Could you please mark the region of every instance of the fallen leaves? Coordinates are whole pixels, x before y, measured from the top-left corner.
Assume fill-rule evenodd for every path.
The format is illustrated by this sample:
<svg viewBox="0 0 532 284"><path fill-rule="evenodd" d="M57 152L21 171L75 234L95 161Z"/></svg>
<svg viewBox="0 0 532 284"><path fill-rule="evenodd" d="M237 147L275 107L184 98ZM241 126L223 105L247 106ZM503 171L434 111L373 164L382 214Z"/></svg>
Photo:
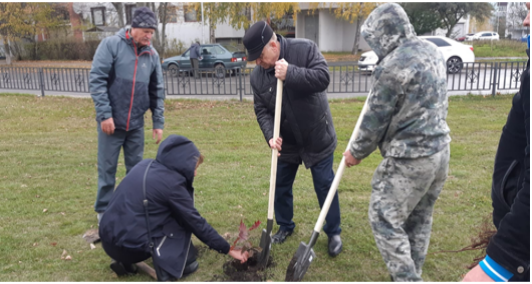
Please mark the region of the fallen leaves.
<svg viewBox="0 0 532 284"><path fill-rule="evenodd" d="M72 260L72 258L69 254L68 256L68 252L64 249L62 254L61 257L62 260Z"/></svg>
<svg viewBox="0 0 532 284"><path fill-rule="evenodd" d="M82 237L83 238L89 243L93 243L99 241L100 239L98 229L90 229L86 231Z"/></svg>

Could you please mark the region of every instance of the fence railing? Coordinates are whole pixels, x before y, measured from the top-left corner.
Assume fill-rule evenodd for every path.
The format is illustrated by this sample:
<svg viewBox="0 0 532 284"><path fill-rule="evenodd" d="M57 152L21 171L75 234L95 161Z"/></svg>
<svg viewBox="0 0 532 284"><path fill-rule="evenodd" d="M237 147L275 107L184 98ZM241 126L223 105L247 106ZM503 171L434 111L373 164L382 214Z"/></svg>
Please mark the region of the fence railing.
<svg viewBox="0 0 532 284"><path fill-rule="evenodd" d="M222 95L237 96L241 99L247 96L252 96L253 92L250 83L251 67L237 70L203 69L195 77L192 71L168 72L163 72L166 96L178 96L182 95L195 96ZM0 67L0 89L23 90L40 90L43 97L46 91L84 93L89 93L89 75L90 69L84 68L39 68L17 67ZM448 91L490 91L494 96L498 90L518 89L520 85L520 77L526 66L526 61L520 62L487 62L463 63L462 69L456 73L447 75ZM373 83L371 72L360 70L355 64L340 66L329 66L330 82L327 93L368 93Z"/></svg>

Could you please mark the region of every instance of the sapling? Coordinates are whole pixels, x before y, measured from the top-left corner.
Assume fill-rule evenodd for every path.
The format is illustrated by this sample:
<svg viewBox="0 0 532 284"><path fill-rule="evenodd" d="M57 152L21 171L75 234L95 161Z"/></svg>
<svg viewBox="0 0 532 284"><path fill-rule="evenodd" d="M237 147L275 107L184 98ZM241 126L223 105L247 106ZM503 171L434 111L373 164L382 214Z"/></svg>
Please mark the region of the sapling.
<svg viewBox="0 0 532 284"><path fill-rule="evenodd" d="M248 229L241 219L241 222L239 228L239 234L237 238L232 245L230 249L231 250L235 249L242 250L242 252L248 251L253 247L252 244L249 239L250 234L250 230L251 231L257 228L262 223L258 220Z"/></svg>

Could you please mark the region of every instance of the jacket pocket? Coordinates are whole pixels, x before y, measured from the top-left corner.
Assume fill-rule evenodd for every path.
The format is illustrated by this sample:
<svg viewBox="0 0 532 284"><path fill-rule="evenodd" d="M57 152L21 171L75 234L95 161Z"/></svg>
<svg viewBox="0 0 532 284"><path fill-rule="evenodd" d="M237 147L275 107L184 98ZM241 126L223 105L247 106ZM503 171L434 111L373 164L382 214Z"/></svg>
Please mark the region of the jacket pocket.
<svg viewBox="0 0 532 284"><path fill-rule="evenodd" d="M324 150L329 147L331 143L333 143L331 134L329 132L329 123L327 120L327 113L324 113L320 118L318 122L311 128L306 137L305 141L308 143L306 148L311 152L318 153Z"/></svg>

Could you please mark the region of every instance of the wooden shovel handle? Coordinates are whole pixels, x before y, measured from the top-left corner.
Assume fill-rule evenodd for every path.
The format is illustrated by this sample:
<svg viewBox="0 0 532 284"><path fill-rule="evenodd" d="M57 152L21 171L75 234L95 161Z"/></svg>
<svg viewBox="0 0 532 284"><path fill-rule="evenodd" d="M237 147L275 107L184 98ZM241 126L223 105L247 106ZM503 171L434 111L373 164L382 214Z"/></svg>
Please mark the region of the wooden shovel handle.
<svg viewBox="0 0 532 284"><path fill-rule="evenodd" d="M332 183L326 199L324 203L317 222L315 226L314 231L318 233L320 232L324 222L326 216L329 210L331 204L334 197L345 168L345 157L343 157L341 161ZM360 114L353 132L347 145L346 151L349 150L350 144L355 140L358 135L362 119L366 112L368 107L368 102L372 93L370 92L366 100L363 108Z"/></svg>
<svg viewBox="0 0 532 284"><path fill-rule="evenodd" d="M277 171L278 149L272 149L271 175L270 176L270 186L268 208L268 219L273 221L273 217L274 211L273 212L274 205L275 192L276 176ZM275 144L277 139L279 138L280 126L281 111L283 90L283 81L279 79L277 81L276 102L275 109L274 124L273 143Z"/></svg>

